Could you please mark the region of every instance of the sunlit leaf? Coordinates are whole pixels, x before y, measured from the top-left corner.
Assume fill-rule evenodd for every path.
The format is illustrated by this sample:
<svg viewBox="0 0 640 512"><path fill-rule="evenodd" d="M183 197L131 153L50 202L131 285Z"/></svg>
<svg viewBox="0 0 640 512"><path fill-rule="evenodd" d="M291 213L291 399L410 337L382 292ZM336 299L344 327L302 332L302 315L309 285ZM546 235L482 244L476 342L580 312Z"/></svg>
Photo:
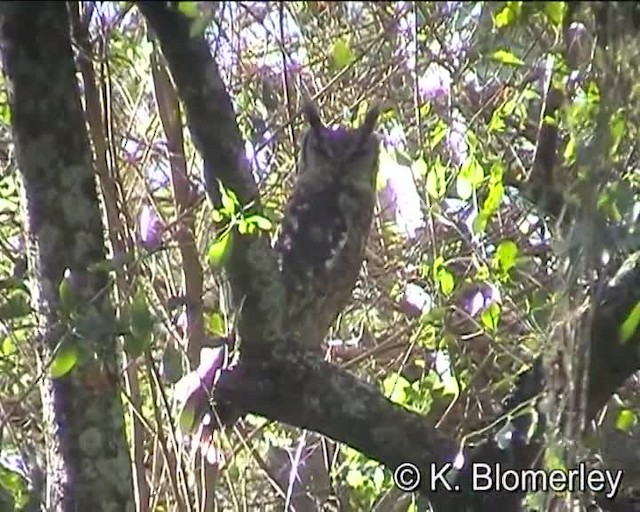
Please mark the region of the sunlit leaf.
<svg viewBox="0 0 640 512"><path fill-rule="evenodd" d="M498 267L505 273L515 266L518 254L518 247L513 241L507 240L500 243L496 251L495 257Z"/></svg>
<svg viewBox="0 0 640 512"><path fill-rule="evenodd" d="M620 430L624 432L629 432L632 428L636 426L638 419L636 415L632 410L628 409L623 409L618 412L616 419L615 425L616 429Z"/></svg>
<svg viewBox="0 0 640 512"><path fill-rule="evenodd" d="M187 433L192 432L195 426L196 422L196 413L195 408L186 403L182 409L179 415L179 427L181 431Z"/></svg>
<svg viewBox="0 0 640 512"><path fill-rule="evenodd" d="M16 348L11 336L6 336L0 343L0 356L7 357L15 353Z"/></svg>
<svg viewBox="0 0 640 512"><path fill-rule="evenodd" d="M66 343L58 350L52 362L49 370L50 372L51 378L59 378L65 375L73 369L78 360L78 350L74 344Z"/></svg>
<svg viewBox="0 0 640 512"><path fill-rule="evenodd" d="M223 186L222 182L219 182L219 187L221 198L222 207L222 211L228 215L228 216L233 217L236 211L236 207L238 206L238 201L237 197L234 192L228 189Z"/></svg>
<svg viewBox="0 0 640 512"><path fill-rule="evenodd" d="M197 2L189 1L182 1L177 3L178 8L181 13L191 18L195 18L199 15L199 11L198 7Z"/></svg>
<svg viewBox="0 0 640 512"><path fill-rule="evenodd" d="M469 179L465 176L459 175L456 180L456 191L459 197L464 200L468 200L472 196L473 192L473 188L472 184Z"/></svg>
<svg viewBox="0 0 640 512"><path fill-rule="evenodd" d="M491 56L494 61L507 65L513 65L520 66L524 65L524 61L523 61L513 53L506 50L497 50Z"/></svg>
<svg viewBox="0 0 640 512"><path fill-rule="evenodd" d="M570 164L574 163L577 155L577 151L576 140L574 136L570 136L564 151L563 156L565 163L569 165Z"/></svg>
<svg viewBox="0 0 640 512"><path fill-rule="evenodd" d="M552 1L545 1L544 4L544 12L548 20L556 27L560 28L563 22L567 6L566 7L566 2Z"/></svg>
<svg viewBox="0 0 640 512"><path fill-rule="evenodd" d="M71 271L67 268L65 271L63 278L60 283L58 289L61 305L66 311L72 311L76 307L77 303L77 295L74 289L72 281Z"/></svg>
<svg viewBox="0 0 640 512"><path fill-rule="evenodd" d="M208 251L208 260L209 264L216 268L219 268L223 266L231 250L232 242L233 238L231 229L228 229L218 237L211 245Z"/></svg>
<svg viewBox="0 0 640 512"><path fill-rule="evenodd" d="M501 133L506 129L506 124L504 120L504 111L501 109L496 109L493 113L487 127L488 131L492 132Z"/></svg>
<svg viewBox="0 0 640 512"><path fill-rule="evenodd" d="M407 393L411 388L411 384L405 378L400 375L390 375L385 378L382 384L384 392L388 399L395 403L401 404L405 404L407 400Z"/></svg>
<svg viewBox="0 0 640 512"><path fill-rule="evenodd" d="M371 475L371 479L374 485L375 489L381 489L385 479L385 474L383 468L379 466L373 470L373 474Z"/></svg>
<svg viewBox="0 0 640 512"><path fill-rule="evenodd" d="M446 191L446 186L447 186L444 167L439 165L435 165L427 172L426 189L430 196L435 199L439 199L443 197Z"/></svg>
<svg viewBox="0 0 640 512"><path fill-rule="evenodd" d="M431 147L435 147L446 137L449 132L450 128L444 121L440 119L436 122L429 135L429 138ZM426 114L422 114L423 118L427 117Z"/></svg>
<svg viewBox="0 0 640 512"><path fill-rule="evenodd" d="M356 469L350 468L347 472L346 478L346 482L351 488L357 489L364 486L368 479L362 472Z"/></svg>
<svg viewBox="0 0 640 512"><path fill-rule="evenodd" d="M217 337L222 336L226 333L225 324L223 317L220 313L215 312L207 316L207 329L209 333L213 336Z"/></svg>
<svg viewBox="0 0 640 512"><path fill-rule="evenodd" d="M455 283L453 274L446 269L445 268L441 268L438 273L438 280L440 287L441 291L446 295L450 295L454 288Z"/></svg>
<svg viewBox="0 0 640 512"><path fill-rule="evenodd" d="M620 327L620 331L619 335L621 343L625 343L631 339L636 332L640 323L640 302L638 302L631 311Z"/></svg>
<svg viewBox="0 0 640 512"><path fill-rule="evenodd" d="M483 204L483 213L489 216L498 210L504 196L504 187L502 183L495 183L490 186L488 194Z"/></svg>
<svg viewBox="0 0 640 512"><path fill-rule="evenodd" d="M500 318L501 309L498 303L493 303L481 313L481 321L483 325L487 331L495 331L498 327L499 322Z"/></svg>
<svg viewBox="0 0 640 512"><path fill-rule="evenodd" d="M457 193L461 199L466 200L472 196L473 192L482 182L484 178L484 171L482 167L475 158L468 158L464 163L457 177L456 185Z"/></svg>
<svg viewBox="0 0 640 512"><path fill-rule="evenodd" d="M424 178L427 174L428 170L427 164L423 158L418 158L412 163L411 167L414 177L419 180Z"/></svg>
<svg viewBox="0 0 640 512"><path fill-rule="evenodd" d="M351 64L355 60L355 56L350 46L348 39L344 38L339 38L334 44L331 53L334 66L339 70Z"/></svg>
<svg viewBox="0 0 640 512"><path fill-rule="evenodd" d="M244 219L247 223L255 225L259 229L264 231L268 231L272 229L273 225L271 221L267 218L263 216L259 215L253 215Z"/></svg>
<svg viewBox="0 0 640 512"><path fill-rule="evenodd" d="M509 26L518 20L521 13L522 2L506 2L506 5L495 15L494 22L494 26L497 28L503 28Z"/></svg>

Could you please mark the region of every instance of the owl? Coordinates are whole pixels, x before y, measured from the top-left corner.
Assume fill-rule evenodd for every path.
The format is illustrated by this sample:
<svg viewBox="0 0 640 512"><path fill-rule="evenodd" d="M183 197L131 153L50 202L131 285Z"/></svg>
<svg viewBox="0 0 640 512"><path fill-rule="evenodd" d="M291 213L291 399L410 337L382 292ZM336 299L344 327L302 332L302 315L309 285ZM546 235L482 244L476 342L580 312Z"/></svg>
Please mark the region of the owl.
<svg viewBox="0 0 640 512"><path fill-rule="evenodd" d="M305 113L309 127L302 141L298 164L298 173L294 189L286 207L279 237L275 247L278 254L282 279L287 294L288 324L293 335L308 348L319 349L324 336L348 301L357 279L370 229L376 198L376 184L379 156L379 141L374 132L379 112L375 107L367 113L361 126L354 129L328 127L323 124L315 107L307 103Z"/></svg>

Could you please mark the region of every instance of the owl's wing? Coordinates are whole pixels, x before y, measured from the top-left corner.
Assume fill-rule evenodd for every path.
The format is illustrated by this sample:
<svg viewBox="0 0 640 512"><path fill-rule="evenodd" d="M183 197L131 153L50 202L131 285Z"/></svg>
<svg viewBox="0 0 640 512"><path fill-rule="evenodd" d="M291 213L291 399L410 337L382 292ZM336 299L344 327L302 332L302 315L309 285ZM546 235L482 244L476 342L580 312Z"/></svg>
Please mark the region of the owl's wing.
<svg viewBox="0 0 640 512"><path fill-rule="evenodd" d="M337 194L331 188L306 194L308 187L299 187L294 193L288 205L282 225L282 232L276 245L281 261L282 274L286 287L291 291L297 293L309 292L313 294L325 284L323 278L331 267L347 240L347 223L339 208Z"/></svg>

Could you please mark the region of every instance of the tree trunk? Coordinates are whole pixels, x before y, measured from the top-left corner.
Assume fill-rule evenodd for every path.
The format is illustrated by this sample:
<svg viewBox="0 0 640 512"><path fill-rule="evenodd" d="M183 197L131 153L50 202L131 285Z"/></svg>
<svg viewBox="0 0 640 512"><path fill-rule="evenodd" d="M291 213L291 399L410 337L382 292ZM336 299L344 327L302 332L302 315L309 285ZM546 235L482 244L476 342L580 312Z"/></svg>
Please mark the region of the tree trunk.
<svg viewBox="0 0 640 512"><path fill-rule="evenodd" d="M48 511L129 511L133 506L130 463L125 434L122 403L119 396L115 317L109 296L107 273L91 269L95 264L105 260L104 230L99 207L95 181L70 40L67 7L64 2L12 2L1 6L4 71L10 83L10 101L14 141L25 192L33 302L38 316L38 336L36 343L46 428L47 458L47 487L44 508Z"/></svg>

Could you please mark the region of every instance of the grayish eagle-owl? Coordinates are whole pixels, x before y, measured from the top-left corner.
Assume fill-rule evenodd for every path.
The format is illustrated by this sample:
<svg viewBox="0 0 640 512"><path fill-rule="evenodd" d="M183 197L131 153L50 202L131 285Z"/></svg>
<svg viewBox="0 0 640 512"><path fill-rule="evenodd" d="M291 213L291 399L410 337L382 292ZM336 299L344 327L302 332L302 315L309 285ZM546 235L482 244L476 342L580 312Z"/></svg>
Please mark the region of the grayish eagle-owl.
<svg viewBox="0 0 640 512"><path fill-rule="evenodd" d="M296 183L286 208L276 249L278 253L282 277L288 300L288 325L295 338L308 348L318 349L328 330L348 301L357 280L370 230L376 199L376 185L379 156L379 141L374 131L379 113L377 107L372 108L357 129L324 126L314 105L306 103L305 112L309 126L301 145Z"/></svg>

